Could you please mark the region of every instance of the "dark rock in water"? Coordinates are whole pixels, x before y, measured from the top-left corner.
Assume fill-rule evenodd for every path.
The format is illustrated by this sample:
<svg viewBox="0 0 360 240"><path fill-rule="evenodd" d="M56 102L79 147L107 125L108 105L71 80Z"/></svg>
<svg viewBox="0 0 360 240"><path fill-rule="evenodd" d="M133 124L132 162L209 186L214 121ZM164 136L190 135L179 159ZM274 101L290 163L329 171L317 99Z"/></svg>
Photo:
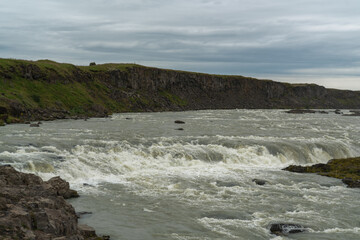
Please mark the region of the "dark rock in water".
<svg viewBox="0 0 360 240"><path fill-rule="evenodd" d="M291 109L293 110L286 111L286 113L295 114L299 114L312 113L316 113L316 111L307 109Z"/></svg>
<svg viewBox="0 0 360 240"><path fill-rule="evenodd" d="M351 110L350 113L351 114L343 114L343 116L360 116L360 111Z"/></svg>
<svg viewBox="0 0 360 240"><path fill-rule="evenodd" d="M39 125L43 123L40 121L36 124L40 124Z"/></svg>
<svg viewBox="0 0 360 240"><path fill-rule="evenodd" d="M252 181L256 183L258 185L264 185L268 182L267 181L259 179L253 179Z"/></svg>
<svg viewBox="0 0 360 240"><path fill-rule="evenodd" d="M305 232L307 229L304 227L298 224L284 223L278 223L276 224L272 224L270 228L270 232L277 235L285 235L298 233Z"/></svg>
<svg viewBox="0 0 360 240"><path fill-rule="evenodd" d="M127 117L124 119L128 120L132 120L132 118Z"/></svg>
<svg viewBox="0 0 360 240"><path fill-rule="evenodd" d="M95 187L92 185L87 183L83 183L83 186L90 187Z"/></svg>
<svg viewBox="0 0 360 240"><path fill-rule="evenodd" d="M341 110L339 109L337 109L333 112L335 112L335 114L342 114Z"/></svg>
<svg viewBox="0 0 360 240"><path fill-rule="evenodd" d="M213 211L215 212L211 212L203 214L202 217L210 218L214 219L229 220L243 219L247 219L247 217L241 214L236 212L218 211Z"/></svg>
<svg viewBox="0 0 360 240"><path fill-rule="evenodd" d="M311 166L310 166L291 165L282 170L300 173L308 173L323 172L327 172L331 171L331 167L330 166L326 164L321 164L315 164Z"/></svg>
<svg viewBox="0 0 360 240"><path fill-rule="evenodd" d="M343 181L342 182L347 185L348 188L360 188L360 180L354 180L351 178L345 178L341 180Z"/></svg>
<svg viewBox="0 0 360 240"><path fill-rule="evenodd" d="M81 240L86 239L90 240L101 239L96 237L95 232L88 227L78 226L77 217L74 209L70 204L65 201L64 197L69 196L73 196L75 191L68 189L68 183L58 177L52 179L48 181L44 181L39 177L33 174L20 173L10 166L0 166L0 233L1 239L34 239Z"/></svg>
<svg viewBox="0 0 360 240"><path fill-rule="evenodd" d="M180 120L173 121L177 124L185 124L185 122Z"/></svg>
<svg viewBox="0 0 360 240"><path fill-rule="evenodd" d="M40 125L36 123L32 123L34 124L30 124L30 127L40 127Z"/></svg>
<svg viewBox="0 0 360 240"><path fill-rule="evenodd" d="M323 114L329 114L329 112L325 111L318 111L318 113Z"/></svg>
<svg viewBox="0 0 360 240"><path fill-rule="evenodd" d="M93 213L91 212L82 211L80 212L76 212L77 217L80 218L85 215L90 215Z"/></svg>
<svg viewBox="0 0 360 240"><path fill-rule="evenodd" d="M178 128L176 129L175 130L183 131L185 129L181 128Z"/></svg>
<svg viewBox="0 0 360 240"><path fill-rule="evenodd" d="M24 124L31 124L31 122L29 121L25 121Z"/></svg>

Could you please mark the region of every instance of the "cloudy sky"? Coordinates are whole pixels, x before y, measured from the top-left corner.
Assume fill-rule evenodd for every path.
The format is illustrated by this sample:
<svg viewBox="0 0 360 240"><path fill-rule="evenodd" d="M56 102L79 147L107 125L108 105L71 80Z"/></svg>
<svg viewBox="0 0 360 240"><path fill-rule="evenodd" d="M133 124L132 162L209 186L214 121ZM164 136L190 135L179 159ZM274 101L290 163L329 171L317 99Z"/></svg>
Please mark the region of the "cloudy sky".
<svg viewBox="0 0 360 240"><path fill-rule="evenodd" d="M0 58L16 58L33 60L48 59L80 65L86 65L93 60L98 63L117 62L135 63L151 66L209 73L242 75L287 82L314 83L328 87L356 90L360 90L360 0L174 0L0 0Z"/></svg>

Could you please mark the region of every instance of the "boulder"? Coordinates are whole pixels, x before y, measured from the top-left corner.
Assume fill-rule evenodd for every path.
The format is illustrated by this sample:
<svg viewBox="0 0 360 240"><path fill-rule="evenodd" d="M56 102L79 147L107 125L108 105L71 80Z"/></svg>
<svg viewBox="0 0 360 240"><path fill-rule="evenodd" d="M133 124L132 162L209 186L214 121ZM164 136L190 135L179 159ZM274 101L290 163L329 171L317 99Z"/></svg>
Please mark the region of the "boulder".
<svg viewBox="0 0 360 240"><path fill-rule="evenodd" d="M36 123L32 123L34 124L30 124L30 127L40 127L40 125Z"/></svg>
<svg viewBox="0 0 360 240"><path fill-rule="evenodd" d="M270 228L270 232L277 235L286 235L298 233L305 232L307 229L301 225L297 224L287 223L278 223L274 224L271 224Z"/></svg>
<svg viewBox="0 0 360 240"><path fill-rule="evenodd" d="M46 183L50 185L50 186L48 189L55 192L57 196L61 196L65 198L66 199L79 197L77 191L70 189L69 183L57 176L58 177L54 177L47 181Z"/></svg>
<svg viewBox="0 0 360 240"><path fill-rule="evenodd" d="M58 177L56 177L45 182L39 177L33 174L27 174L19 172L9 165L2 165L0 168L0 239L31 239L84 240L107 239L96 237L95 231L89 227L83 227L78 225L76 212L72 206L64 200L64 196L73 195L68 183Z"/></svg>

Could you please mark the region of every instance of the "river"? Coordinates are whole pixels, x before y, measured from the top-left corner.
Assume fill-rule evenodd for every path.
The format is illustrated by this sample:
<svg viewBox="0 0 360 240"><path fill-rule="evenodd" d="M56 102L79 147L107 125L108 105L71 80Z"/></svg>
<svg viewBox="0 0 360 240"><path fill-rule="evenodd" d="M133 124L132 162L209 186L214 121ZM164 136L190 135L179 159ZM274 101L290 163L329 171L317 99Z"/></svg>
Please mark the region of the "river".
<svg viewBox="0 0 360 240"><path fill-rule="evenodd" d="M80 218L80 222L93 226L99 235L106 234L117 240L177 239L181 240L214 239L360 239L360 189L349 189L339 180L311 174L299 174L280 170L291 164L303 164L326 163L329 159L360 156L360 118L342 116L334 113L324 114L288 114L281 110L208 110L203 111L115 114L108 118L96 118L87 120L63 120L44 122L38 129L24 124L10 125L0 128L0 164L10 164L19 170L34 173L45 179L59 175L70 183L71 187L79 192L81 197L70 201L77 211L93 212ZM279 237L271 234L269 224L281 222L297 223L308 227L308 232ZM263 186L257 185L252 179L261 179L268 182ZM175 124L174 120L182 120L186 124Z"/></svg>

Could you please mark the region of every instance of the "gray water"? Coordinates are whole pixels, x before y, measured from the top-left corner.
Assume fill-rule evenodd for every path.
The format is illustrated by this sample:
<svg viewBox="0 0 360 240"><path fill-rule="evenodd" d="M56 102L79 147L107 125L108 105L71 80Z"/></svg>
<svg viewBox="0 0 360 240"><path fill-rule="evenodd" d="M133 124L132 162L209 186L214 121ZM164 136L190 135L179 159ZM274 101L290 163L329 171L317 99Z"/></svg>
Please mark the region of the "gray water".
<svg viewBox="0 0 360 240"><path fill-rule="evenodd" d="M360 156L360 123L358 117L347 117L334 114L316 114L292 115L280 110L213 110L170 113L139 113L117 114L105 119L75 120L63 120L43 123L40 128L31 128L27 125L10 125L0 128L0 164L10 164L22 171L35 173L45 179L58 175L70 182L71 187L79 191L81 197L70 201L78 211L91 211L91 215L86 215L79 220L96 228L98 234L108 234L114 239L282 239L360 239L360 189L347 189L340 180L309 174L290 173L280 170L291 164L307 165L326 162L330 159ZM279 222L299 223L309 228L309 232L280 237L271 235L269 231L270 224ZM267 180L267 184L261 187L253 182L254 178ZM184 120L186 124L175 124L173 120ZM176 128L185 128L182 132Z"/></svg>

